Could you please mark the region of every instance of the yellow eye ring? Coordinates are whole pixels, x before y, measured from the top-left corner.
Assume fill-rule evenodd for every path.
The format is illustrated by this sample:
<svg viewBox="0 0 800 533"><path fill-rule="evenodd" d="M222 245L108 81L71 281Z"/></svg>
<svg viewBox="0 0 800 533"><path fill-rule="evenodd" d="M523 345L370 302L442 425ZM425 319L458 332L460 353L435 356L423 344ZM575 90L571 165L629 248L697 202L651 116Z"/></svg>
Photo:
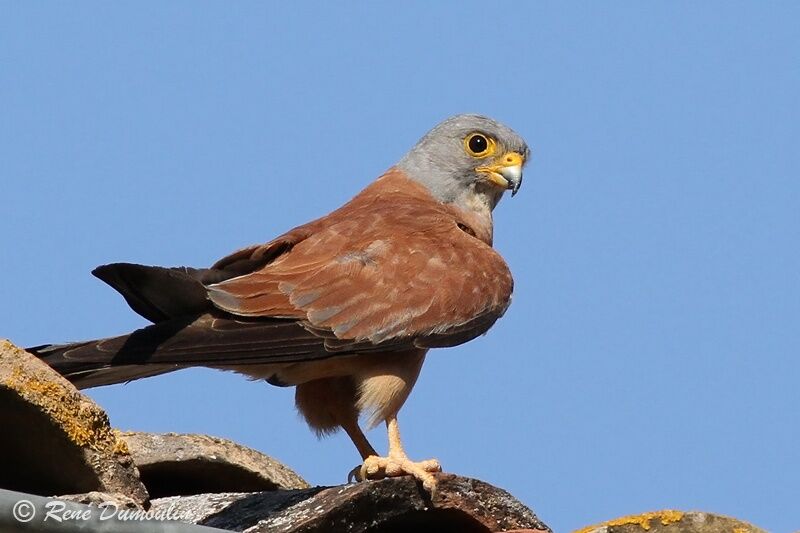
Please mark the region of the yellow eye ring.
<svg viewBox="0 0 800 533"><path fill-rule="evenodd" d="M478 132L467 135L464 139L464 148L466 153L472 157L483 158L490 156L496 151L496 142L492 138Z"/></svg>

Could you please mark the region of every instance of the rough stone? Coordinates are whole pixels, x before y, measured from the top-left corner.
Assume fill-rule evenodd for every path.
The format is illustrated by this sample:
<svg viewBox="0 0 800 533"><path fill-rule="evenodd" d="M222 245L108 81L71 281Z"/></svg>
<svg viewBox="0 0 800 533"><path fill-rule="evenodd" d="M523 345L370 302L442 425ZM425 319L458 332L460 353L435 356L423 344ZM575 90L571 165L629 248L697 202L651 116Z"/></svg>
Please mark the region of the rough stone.
<svg viewBox="0 0 800 533"><path fill-rule="evenodd" d="M98 505L111 503L115 505L117 509L135 509L143 507L139 503L123 494L114 494L96 491L87 493L77 494L59 495L57 500L69 501L77 503Z"/></svg>
<svg viewBox="0 0 800 533"><path fill-rule="evenodd" d="M272 492L212 494L155 499L152 503L155 510L171 508L182 516L190 516L195 523L234 531L257 532L306 533L340 531L352 533L371 533L434 530L440 532L477 533L523 529L545 532L551 531L534 513L506 492L483 482L448 474L439 474L436 497L431 501L427 493L410 477L395 478L348 485Z"/></svg>
<svg viewBox="0 0 800 533"><path fill-rule="evenodd" d="M148 496L125 444L111 427L106 413L92 401L40 360L6 340L0 340L0 425L5 433L0 442L0 487L40 495L98 492L125 494L138 504L146 504Z"/></svg>
<svg viewBox="0 0 800 533"><path fill-rule="evenodd" d="M140 472L141 478L153 498L169 496L225 492L248 492L308 488L309 484L298 475L280 462L255 450L225 439L195 434L123 432L122 436Z"/></svg>
<svg viewBox="0 0 800 533"><path fill-rule="evenodd" d="M685 512L673 510L663 510L665 511L650 512L622 517L576 531L575 533L640 533L644 532L653 533L766 533L765 531L746 522L733 518L705 512Z"/></svg>

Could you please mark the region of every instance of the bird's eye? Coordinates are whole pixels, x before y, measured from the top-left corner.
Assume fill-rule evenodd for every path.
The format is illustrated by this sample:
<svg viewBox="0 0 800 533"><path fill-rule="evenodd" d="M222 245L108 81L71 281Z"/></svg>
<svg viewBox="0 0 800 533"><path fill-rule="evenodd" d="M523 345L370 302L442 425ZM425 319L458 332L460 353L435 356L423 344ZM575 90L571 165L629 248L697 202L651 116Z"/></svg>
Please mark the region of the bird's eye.
<svg viewBox="0 0 800 533"><path fill-rule="evenodd" d="M472 133L465 138L464 141L465 151L471 156L480 158L488 156L494 152L495 144L493 140L480 133Z"/></svg>

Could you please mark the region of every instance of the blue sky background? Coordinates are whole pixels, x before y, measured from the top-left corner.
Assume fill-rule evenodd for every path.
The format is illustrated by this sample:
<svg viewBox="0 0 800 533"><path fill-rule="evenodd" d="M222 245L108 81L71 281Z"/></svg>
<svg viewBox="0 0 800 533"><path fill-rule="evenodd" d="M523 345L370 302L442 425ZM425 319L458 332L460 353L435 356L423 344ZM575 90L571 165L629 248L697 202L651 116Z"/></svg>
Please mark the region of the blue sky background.
<svg viewBox="0 0 800 533"><path fill-rule="evenodd" d="M462 347L432 353L400 420L408 450L415 458L438 456L446 470L480 478L510 490L559 532L625 514L665 508L696 509L735 515L778 533L800 529L800 426L798 380L800 369L800 42L797 2L630 2L455 2L391 4L197 3L2 3L0 21L0 265L0 334L22 345L110 336L144 325L116 293L88 274L95 265L116 261L203 266L241 246L263 241L337 207L392 164L434 123L457 112L482 112L506 122L527 138L534 154L519 196L502 202L496 214L496 246L508 260L516 279L514 304L488 335ZM339 484L359 457L345 435L318 442L294 412L292 391L205 369L90 391L121 429L207 433L234 439L283 460L314 484ZM370 436L384 450L384 430Z"/></svg>

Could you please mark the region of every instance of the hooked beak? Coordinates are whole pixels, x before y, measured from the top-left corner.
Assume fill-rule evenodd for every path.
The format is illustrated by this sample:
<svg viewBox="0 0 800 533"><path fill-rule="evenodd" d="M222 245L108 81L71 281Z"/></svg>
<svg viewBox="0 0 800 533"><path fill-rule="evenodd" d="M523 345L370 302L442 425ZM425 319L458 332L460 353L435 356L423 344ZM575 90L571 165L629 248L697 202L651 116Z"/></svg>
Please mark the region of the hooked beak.
<svg viewBox="0 0 800 533"><path fill-rule="evenodd" d="M512 191L512 197L516 194L520 187L522 182L522 168L526 162L524 158L519 152L508 152L496 159L494 164L486 166L477 167L475 171L485 174L485 178L493 185Z"/></svg>

